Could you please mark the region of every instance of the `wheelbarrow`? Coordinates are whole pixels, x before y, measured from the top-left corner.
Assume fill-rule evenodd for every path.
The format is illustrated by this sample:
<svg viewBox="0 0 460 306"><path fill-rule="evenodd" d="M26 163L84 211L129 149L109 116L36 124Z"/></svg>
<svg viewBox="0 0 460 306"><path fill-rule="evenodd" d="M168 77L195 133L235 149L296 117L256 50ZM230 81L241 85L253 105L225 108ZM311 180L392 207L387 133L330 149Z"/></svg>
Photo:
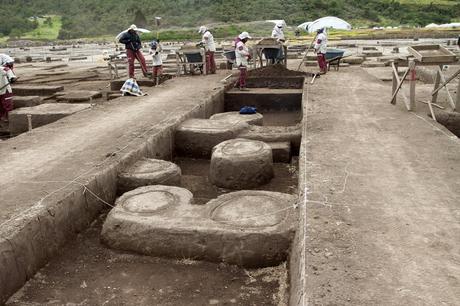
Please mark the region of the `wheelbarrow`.
<svg viewBox="0 0 460 306"><path fill-rule="evenodd" d="M232 51L224 51L223 56L226 58L227 62L227 69L230 70L231 70L233 66L236 62L236 55L234 50L230 50Z"/></svg>
<svg viewBox="0 0 460 306"><path fill-rule="evenodd" d="M331 66L335 66L335 70L337 70L338 71L340 67L340 62L344 56L345 50L328 48L326 53L325 55L326 61L328 65L328 69L329 71Z"/></svg>

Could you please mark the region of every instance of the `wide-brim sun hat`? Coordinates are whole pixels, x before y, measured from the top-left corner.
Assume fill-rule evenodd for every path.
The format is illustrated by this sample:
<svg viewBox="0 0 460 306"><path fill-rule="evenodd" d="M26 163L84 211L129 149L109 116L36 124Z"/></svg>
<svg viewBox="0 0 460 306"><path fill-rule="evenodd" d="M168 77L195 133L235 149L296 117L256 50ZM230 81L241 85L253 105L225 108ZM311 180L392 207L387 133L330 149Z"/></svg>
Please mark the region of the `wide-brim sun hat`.
<svg viewBox="0 0 460 306"><path fill-rule="evenodd" d="M207 31L207 27L205 26L201 26L198 31L198 33L205 33Z"/></svg>
<svg viewBox="0 0 460 306"><path fill-rule="evenodd" d="M239 37L241 40L246 39L252 39L252 38L249 34L248 32L242 32L239 36Z"/></svg>

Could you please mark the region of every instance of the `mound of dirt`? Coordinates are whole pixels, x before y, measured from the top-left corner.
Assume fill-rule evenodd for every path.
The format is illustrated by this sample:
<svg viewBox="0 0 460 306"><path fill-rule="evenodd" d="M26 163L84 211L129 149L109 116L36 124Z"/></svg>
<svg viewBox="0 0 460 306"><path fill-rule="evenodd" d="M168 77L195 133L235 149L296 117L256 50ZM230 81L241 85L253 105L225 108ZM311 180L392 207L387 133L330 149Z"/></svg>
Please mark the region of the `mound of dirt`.
<svg viewBox="0 0 460 306"><path fill-rule="evenodd" d="M306 76L305 72L296 71L287 69L286 67L280 64L275 64L277 65L271 65L264 67L263 67L248 71L248 75L251 77L275 77L300 76Z"/></svg>

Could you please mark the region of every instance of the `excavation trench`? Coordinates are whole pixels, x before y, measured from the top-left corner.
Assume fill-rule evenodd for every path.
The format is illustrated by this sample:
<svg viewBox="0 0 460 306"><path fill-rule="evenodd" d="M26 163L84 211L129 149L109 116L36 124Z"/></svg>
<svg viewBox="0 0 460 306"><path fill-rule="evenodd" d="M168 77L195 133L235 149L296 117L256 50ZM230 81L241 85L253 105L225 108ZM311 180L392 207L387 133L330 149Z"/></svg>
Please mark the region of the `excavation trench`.
<svg viewBox="0 0 460 306"><path fill-rule="evenodd" d="M91 305L108 303L154 305L204 304L275 305L288 303L290 283L296 283L297 274L291 266L296 264L297 239L299 190L299 155L302 138L301 122L304 76L257 76L250 77L248 84L249 91L238 91L232 88L222 89L198 108L174 119L117 164L100 172L88 186L105 201L117 207L109 211L96 199L69 194L62 200L58 210L66 206L81 207L61 217L70 224L54 224L53 235L47 236L47 229L40 228L41 239L21 261L29 268L2 293L3 298L10 295L29 278L28 283L8 300L7 305L18 305L26 303L79 303ZM167 169L167 179L157 175L145 177L158 169L166 169L150 159L166 160L180 167ZM243 106L257 107L258 115L240 115L236 113ZM23 231L11 236L13 240L32 239ZM62 233L50 251L48 241L62 229ZM218 159L216 145L222 144L221 155ZM3 257L14 262L14 252ZM155 180L162 183L152 187ZM74 240L73 232L80 232ZM5 271L14 274L19 271ZM268 159L261 158L265 153Z"/></svg>

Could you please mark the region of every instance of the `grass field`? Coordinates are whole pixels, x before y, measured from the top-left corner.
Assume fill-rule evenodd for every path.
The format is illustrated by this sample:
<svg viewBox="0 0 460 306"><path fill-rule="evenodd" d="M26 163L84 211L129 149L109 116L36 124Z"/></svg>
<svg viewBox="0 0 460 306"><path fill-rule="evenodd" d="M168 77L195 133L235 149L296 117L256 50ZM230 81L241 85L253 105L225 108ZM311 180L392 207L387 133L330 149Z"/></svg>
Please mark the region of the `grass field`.
<svg viewBox="0 0 460 306"><path fill-rule="evenodd" d="M45 23L46 18L38 18L39 25L36 29L21 36L21 39L47 40L53 40L57 39L60 30L62 25L61 16L52 15L44 17L51 17L51 25Z"/></svg>

